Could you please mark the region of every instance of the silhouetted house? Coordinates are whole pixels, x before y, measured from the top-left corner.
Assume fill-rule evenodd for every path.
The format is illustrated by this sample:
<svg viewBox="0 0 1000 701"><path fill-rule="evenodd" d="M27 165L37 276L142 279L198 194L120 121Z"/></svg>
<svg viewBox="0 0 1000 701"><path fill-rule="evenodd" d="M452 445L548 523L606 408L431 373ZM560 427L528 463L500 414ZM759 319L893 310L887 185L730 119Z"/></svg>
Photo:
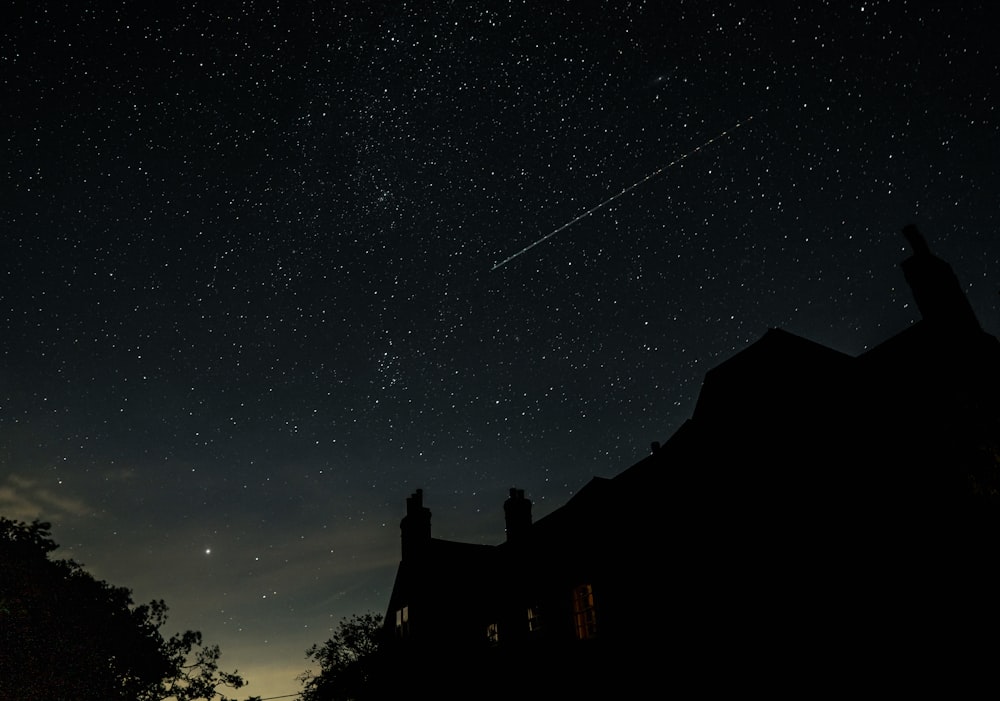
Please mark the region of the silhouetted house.
<svg viewBox="0 0 1000 701"><path fill-rule="evenodd" d="M420 689L435 698L646 698L648 688L691 689L698 695L756 690L777 692L892 683L942 667L948 659L998 651L996 641L967 646L963 626L996 626L1000 578L996 577L1000 436L1000 342L982 330L950 266L932 254L916 229L906 228L913 253L901 266L924 319L856 358L777 329L707 373L693 416L665 443L613 479L594 478L560 508L532 523L530 500L513 488L505 504L507 541L494 547L435 540L421 490L410 496L401 526L403 555L387 610L384 647L397 691Z"/></svg>

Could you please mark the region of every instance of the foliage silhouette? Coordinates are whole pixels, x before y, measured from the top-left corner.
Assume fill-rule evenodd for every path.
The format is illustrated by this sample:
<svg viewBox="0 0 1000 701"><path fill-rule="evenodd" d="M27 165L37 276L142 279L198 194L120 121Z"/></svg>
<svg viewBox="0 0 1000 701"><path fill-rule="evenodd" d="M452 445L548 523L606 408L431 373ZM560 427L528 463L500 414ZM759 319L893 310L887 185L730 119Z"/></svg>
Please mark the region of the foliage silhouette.
<svg viewBox="0 0 1000 701"><path fill-rule="evenodd" d="M36 520L30 524L0 517L0 698L27 701L75 700L140 701L215 699L230 701L216 689L223 687L238 689L246 683L238 674L219 671L219 646L204 646L200 632L190 631L165 639L160 631L167 621L167 607L162 599L141 605L134 604L130 590L95 579L73 560L53 560L48 556L59 547L50 537L50 524Z"/></svg>
<svg viewBox="0 0 1000 701"><path fill-rule="evenodd" d="M376 688L379 681L379 643L382 627L383 615L370 612L362 615L356 614L341 620L334 635L321 646L314 645L306 651L307 657L320 665L320 673L314 676L309 669L298 678L303 684L302 701L362 701L381 698Z"/></svg>

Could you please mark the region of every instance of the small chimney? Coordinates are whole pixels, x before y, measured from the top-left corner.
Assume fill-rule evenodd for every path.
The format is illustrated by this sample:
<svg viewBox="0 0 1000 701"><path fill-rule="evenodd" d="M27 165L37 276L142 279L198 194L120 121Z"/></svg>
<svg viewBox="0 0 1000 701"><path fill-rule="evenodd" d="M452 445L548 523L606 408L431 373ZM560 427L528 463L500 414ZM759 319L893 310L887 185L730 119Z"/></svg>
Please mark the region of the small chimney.
<svg viewBox="0 0 1000 701"><path fill-rule="evenodd" d="M417 489L406 501L407 511L406 515L400 522L402 549L402 558L405 560L418 554L431 541L431 513L429 509L423 506L423 489Z"/></svg>
<svg viewBox="0 0 1000 701"><path fill-rule="evenodd" d="M506 542L514 542L522 540L530 530L532 523L531 508L533 503L525 497L524 489L511 488L509 497L504 503L504 507L506 526Z"/></svg>

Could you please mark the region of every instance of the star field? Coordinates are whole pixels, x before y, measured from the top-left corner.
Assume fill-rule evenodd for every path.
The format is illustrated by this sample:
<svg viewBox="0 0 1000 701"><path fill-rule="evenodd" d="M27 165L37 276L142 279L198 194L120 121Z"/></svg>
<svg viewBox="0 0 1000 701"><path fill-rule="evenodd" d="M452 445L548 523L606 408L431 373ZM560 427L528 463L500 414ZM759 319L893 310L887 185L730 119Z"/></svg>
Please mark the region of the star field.
<svg viewBox="0 0 1000 701"><path fill-rule="evenodd" d="M918 318L897 265L907 254L899 229L914 221L955 269L987 331L998 329L999 55L992 33L996 11L984 1L929 8L923 3L611 3L603 8L556 2L392 3L14 3L0 31L4 187L0 221L0 515L52 521L54 540L97 577L134 589L137 600L166 599L173 629L198 628L249 681L248 694L294 694L309 645L323 642L343 616L386 607L396 565L405 496L423 487L436 536L493 544L503 539L502 501L511 486L527 490L537 519L560 505L593 476L613 477L689 418L705 372L776 326L852 354L882 340ZM502 261L658 170L662 172L494 270Z"/></svg>

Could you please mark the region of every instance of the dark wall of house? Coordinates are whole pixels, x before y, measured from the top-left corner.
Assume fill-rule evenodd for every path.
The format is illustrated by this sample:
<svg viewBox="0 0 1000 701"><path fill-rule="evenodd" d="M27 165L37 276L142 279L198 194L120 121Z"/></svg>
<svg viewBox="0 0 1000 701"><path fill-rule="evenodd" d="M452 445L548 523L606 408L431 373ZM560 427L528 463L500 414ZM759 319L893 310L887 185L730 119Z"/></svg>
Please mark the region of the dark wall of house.
<svg viewBox="0 0 1000 701"><path fill-rule="evenodd" d="M931 671L964 669L995 654L1000 645L968 630L996 631L1000 486L1000 342L979 327L948 265L933 256L920 238L912 238L915 254L903 264L926 318L859 357L850 357L777 329L708 373L694 415L671 439L614 479L594 479L568 503L501 545L489 548L435 541L420 562L403 558L387 619L403 601L412 604L414 628L390 645L401 691L419 677L442 698L645 698L644 688L696 688L703 694L742 691L795 692L877 685L893 691ZM596 616L595 635L581 641L576 632L571 592L584 583L592 587ZM526 609L537 612L537 630L527 624ZM491 642L486 631L492 623L500 635Z"/></svg>

